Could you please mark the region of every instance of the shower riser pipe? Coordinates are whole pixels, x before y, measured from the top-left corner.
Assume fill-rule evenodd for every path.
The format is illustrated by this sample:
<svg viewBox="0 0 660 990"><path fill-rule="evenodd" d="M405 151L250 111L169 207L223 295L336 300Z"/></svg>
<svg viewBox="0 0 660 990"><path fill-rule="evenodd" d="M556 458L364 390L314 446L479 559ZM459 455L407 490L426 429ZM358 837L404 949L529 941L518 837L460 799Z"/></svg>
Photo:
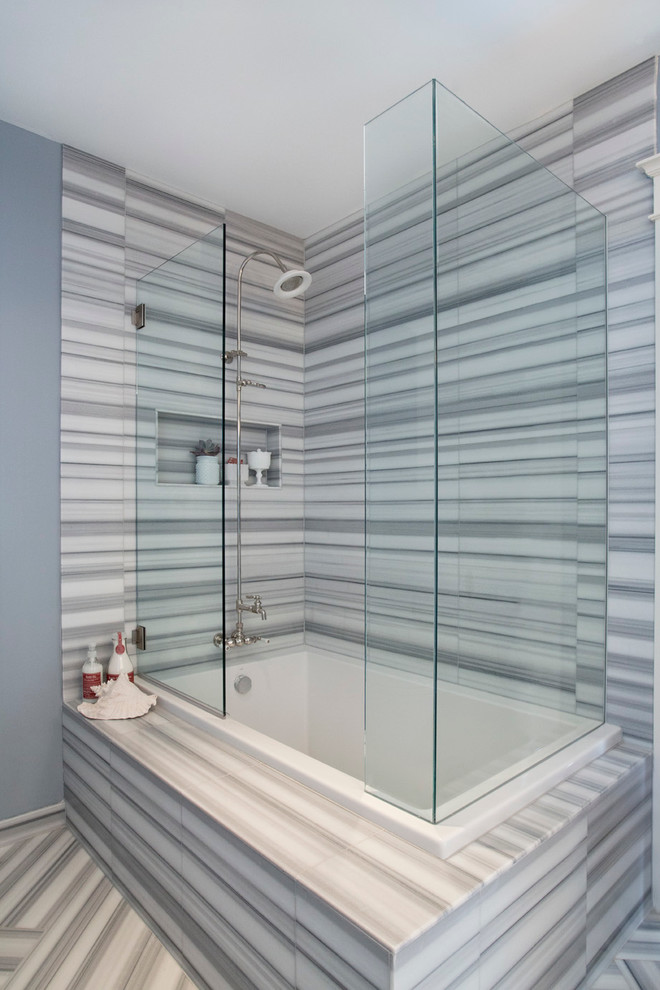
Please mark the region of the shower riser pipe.
<svg viewBox="0 0 660 990"><path fill-rule="evenodd" d="M245 637L243 633L242 611L250 611L266 619L266 612L261 606L261 598L257 595L247 597L256 599L253 606L246 605L243 600L242 583L242 534L241 501L242 488L241 469L242 393L243 387L250 385L261 388L267 387L256 381L242 379L242 357L247 356L242 349L242 283L244 270L249 261L260 255L265 255L273 259L283 273L275 284L273 291L281 298L290 298L301 294L311 282L311 275L301 270L288 270L280 258L272 252L264 249L258 249L244 259L239 269L237 287L236 372L236 443L237 449L236 544L236 623L234 631L224 642L225 650L231 646L244 645L262 638L257 636ZM235 354L225 355L225 360L230 361ZM217 636L213 639L216 645L221 645Z"/></svg>

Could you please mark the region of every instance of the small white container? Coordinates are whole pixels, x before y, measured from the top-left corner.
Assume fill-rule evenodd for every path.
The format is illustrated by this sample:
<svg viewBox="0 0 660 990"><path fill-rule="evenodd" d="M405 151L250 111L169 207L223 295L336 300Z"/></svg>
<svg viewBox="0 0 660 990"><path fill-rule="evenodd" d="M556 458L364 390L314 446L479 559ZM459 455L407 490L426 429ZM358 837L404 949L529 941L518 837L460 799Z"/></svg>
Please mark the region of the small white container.
<svg viewBox="0 0 660 990"><path fill-rule="evenodd" d="M256 474L255 487L268 487L262 480L263 472L269 469L271 461L271 453L268 451L262 451L259 447L257 450L248 452L248 462L249 468L255 471Z"/></svg>
<svg viewBox="0 0 660 990"><path fill-rule="evenodd" d="M195 479L197 484L202 485L218 485L220 481L220 465L217 456L205 455L200 455L196 457Z"/></svg>

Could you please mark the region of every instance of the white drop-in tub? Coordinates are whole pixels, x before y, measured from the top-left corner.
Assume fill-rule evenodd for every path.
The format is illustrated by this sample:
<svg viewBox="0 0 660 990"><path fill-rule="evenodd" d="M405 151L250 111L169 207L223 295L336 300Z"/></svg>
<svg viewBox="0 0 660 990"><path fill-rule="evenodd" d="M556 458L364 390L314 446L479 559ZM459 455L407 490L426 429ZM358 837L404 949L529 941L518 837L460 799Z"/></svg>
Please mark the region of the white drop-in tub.
<svg viewBox="0 0 660 990"><path fill-rule="evenodd" d="M522 702L517 702L453 684L443 685L438 697L438 739L435 755L432 744L432 708L428 679L370 667L369 678L370 704L383 711L400 711L399 726L373 719L367 754L367 780L375 793L393 791L410 812L364 790L364 670L361 662L322 651L301 650L293 653L269 656L229 655L227 667L227 715L224 719L176 693L191 695L210 708L221 707L221 675L219 662L178 667L152 674L142 687L153 692L153 676L160 705L222 741L258 759L369 820L445 859L611 748L621 737L620 729ZM437 760L438 825L417 816L428 816L434 755ZM240 694L234 683L249 676L250 690ZM406 746L401 744L402 725L406 726ZM411 725L421 738L409 739Z"/></svg>

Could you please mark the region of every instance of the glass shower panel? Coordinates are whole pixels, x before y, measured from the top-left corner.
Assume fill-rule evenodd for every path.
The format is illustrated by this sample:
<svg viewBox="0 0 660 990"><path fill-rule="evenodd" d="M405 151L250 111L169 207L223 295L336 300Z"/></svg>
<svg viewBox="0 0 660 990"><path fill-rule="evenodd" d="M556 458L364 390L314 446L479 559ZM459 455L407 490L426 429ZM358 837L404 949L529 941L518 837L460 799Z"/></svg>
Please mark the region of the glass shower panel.
<svg viewBox="0 0 660 990"><path fill-rule="evenodd" d="M433 724L433 759L424 753L419 762L424 778L432 762L433 802L417 804L417 815L438 821L602 722L604 711L606 450L605 219L564 183L439 84L432 82L366 126L366 408L367 416L366 759L368 788L410 809L385 726L377 734L377 689L385 666L398 677L395 695L407 697L415 680L425 696L421 708L401 707L393 737L423 751L429 717ZM410 330L423 320L426 351L420 382L404 382L401 369L414 359L419 338ZM407 442L399 448L398 478L383 474L383 451L390 452L402 428ZM425 131L427 145L419 134L405 165L406 147L416 129ZM435 407L423 394L434 376ZM435 494L420 482L433 470ZM377 784L370 769L377 768L386 785ZM392 148L395 171L387 170Z"/></svg>
<svg viewBox="0 0 660 990"><path fill-rule="evenodd" d="M436 543L438 531L438 488L443 492L442 546L449 559L441 596L442 628L455 627L457 575L455 567L457 472L436 473L436 296L434 246L433 134L431 130L433 89L429 84L370 123L365 130L365 237L366 315L365 321L367 482L366 541L365 789L427 818L433 813L435 781L435 674L437 647ZM457 651L455 633L450 652Z"/></svg>
<svg viewBox="0 0 660 990"><path fill-rule="evenodd" d="M580 410L579 310L584 301L579 290L581 228L585 212L603 230L603 219L560 180L439 85L436 92L438 254L454 265L456 293L447 298L454 315L459 376L455 445L459 483L457 692L438 683L437 816L442 817L603 721L602 703L590 711L591 721L578 703L578 631L580 556L587 530L579 527L580 432L588 409ZM478 718L480 731L471 733L473 752L455 755L456 711L465 707L464 718ZM595 314L604 361L603 242ZM604 438L605 374L595 384L603 400L599 428ZM604 461L602 457L598 498L605 505ZM439 267L438 310L446 308ZM443 420L439 387L439 439ZM597 536L604 547L602 527Z"/></svg>
<svg viewBox="0 0 660 990"><path fill-rule="evenodd" d="M140 280L137 285L137 303L145 306L144 327L137 330L137 479L136 502L137 563L137 617L146 632L146 649L139 654L139 672L184 694L215 711L225 712L224 651L213 646L214 634L224 635L224 488L220 474L224 444L224 367L225 231L222 225ZM198 459L192 451L201 441L218 447L219 454L199 457L210 476L204 484L196 472Z"/></svg>
<svg viewBox="0 0 660 990"><path fill-rule="evenodd" d="M459 202L457 247L459 356L461 375L457 444L460 487L459 683L480 689L569 711L574 706L577 596L577 382L575 315L575 194L516 146L493 130L490 140L467 150L455 163Z"/></svg>

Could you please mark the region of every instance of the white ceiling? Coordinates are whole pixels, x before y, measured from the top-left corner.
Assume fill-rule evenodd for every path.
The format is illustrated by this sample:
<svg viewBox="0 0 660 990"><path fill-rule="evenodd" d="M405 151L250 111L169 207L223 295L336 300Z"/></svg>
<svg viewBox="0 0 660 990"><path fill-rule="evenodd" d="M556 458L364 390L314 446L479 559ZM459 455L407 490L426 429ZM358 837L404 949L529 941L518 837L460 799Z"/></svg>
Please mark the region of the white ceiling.
<svg viewBox="0 0 660 990"><path fill-rule="evenodd" d="M654 54L660 54L660 0L60 0L3 0L0 9L0 118L94 154L208 200L305 237L359 208L362 202L362 124L434 76L501 129L508 130L551 109Z"/></svg>

